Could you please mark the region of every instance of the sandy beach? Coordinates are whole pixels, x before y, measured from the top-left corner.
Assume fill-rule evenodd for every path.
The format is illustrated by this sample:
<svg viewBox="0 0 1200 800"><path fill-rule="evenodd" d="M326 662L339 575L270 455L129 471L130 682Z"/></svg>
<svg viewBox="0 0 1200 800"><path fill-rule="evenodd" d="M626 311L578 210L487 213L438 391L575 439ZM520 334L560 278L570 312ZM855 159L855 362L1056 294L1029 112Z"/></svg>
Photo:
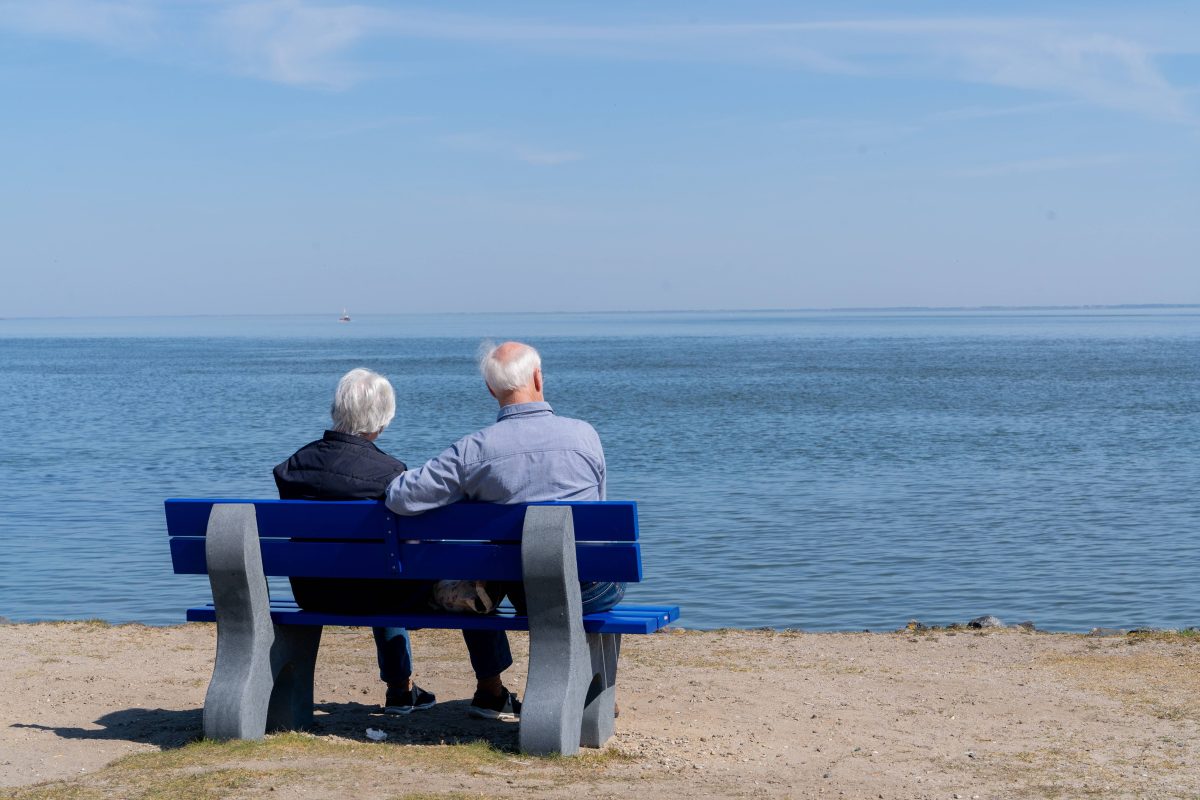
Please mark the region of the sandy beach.
<svg viewBox="0 0 1200 800"><path fill-rule="evenodd" d="M842 634L754 631L674 631L626 639L621 663L618 732L607 747L575 759L525 757L516 751L516 726L470 720L465 713L472 685L461 639L454 631L416 631L412 636L420 684L438 694L437 707L408 717L384 717L369 630L326 629L316 677L317 728L310 734L280 734L257 743L200 743L200 712L213 658L214 628L203 623L164 628L96 623L0 624L0 720L0 796L18 798L393 798L450 797L625 798L642 796L856 798L1194 798L1199 795L1200 637L1188 634L1138 634L1107 637L1034 633L1014 629ZM509 686L523 688L526 638L516 634ZM380 744L366 738L368 726L388 733Z"/></svg>

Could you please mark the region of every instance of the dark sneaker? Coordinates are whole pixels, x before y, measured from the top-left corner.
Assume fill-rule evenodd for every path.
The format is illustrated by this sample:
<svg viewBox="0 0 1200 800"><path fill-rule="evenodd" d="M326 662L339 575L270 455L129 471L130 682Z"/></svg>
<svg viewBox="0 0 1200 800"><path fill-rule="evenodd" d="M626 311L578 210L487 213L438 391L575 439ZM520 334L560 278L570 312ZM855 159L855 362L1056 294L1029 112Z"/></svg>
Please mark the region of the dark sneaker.
<svg viewBox="0 0 1200 800"><path fill-rule="evenodd" d="M412 689L396 689L389 687L386 694L386 700L383 713L395 715L406 715L415 710L427 709L433 706L436 701L435 695L414 685Z"/></svg>
<svg viewBox="0 0 1200 800"><path fill-rule="evenodd" d="M482 691L476 691L469 710L469 715L475 718L505 721L514 721L519 720L521 708L521 701L506 688L502 688L502 694L498 697Z"/></svg>

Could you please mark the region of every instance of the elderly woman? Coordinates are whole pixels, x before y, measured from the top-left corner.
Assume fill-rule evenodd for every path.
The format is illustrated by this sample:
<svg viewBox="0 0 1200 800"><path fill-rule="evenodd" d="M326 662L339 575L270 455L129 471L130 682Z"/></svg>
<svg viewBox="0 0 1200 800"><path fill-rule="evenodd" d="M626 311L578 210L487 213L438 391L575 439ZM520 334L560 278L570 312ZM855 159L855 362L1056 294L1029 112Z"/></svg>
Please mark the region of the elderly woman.
<svg viewBox="0 0 1200 800"><path fill-rule="evenodd" d="M333 428L325 431L321 439L305 445L273 470L281 499L340 500L382 499L391 480L406 470L406 465L378 448L374 443L395 415L395 392L385 377L361 367L344 374L337 386L331 408ZM398 580L291 578L293 593L301 608L346 613L403 612L421 604L429 594L431 582ZM387 685L385 713L405 714L434 705L435 695L413 684L411 646L405 628L373 628L381 678ZM499 675L513 663L505 637L496 631L462 631L480 686L499 683Z"/></svg>

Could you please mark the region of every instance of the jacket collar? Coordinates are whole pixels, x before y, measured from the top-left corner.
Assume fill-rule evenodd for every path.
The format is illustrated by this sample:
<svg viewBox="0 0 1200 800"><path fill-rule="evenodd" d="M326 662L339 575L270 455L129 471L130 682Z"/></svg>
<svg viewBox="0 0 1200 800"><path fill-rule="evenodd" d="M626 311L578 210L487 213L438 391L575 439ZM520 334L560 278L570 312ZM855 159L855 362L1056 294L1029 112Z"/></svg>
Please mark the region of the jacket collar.
<svg viewBox="0 0 1200 800"><path fill-rule="evenodd" d="M502 407L498 412L497 421L501 421L506 419L545 413L554 414L553 410L549 403L544 401L514 404Z"/></svg>
<svg viewBox="0 0 1200 800"><path fill-rule="evenodd" d="M338 442L378 450L374 443L367 440L359 436L330 430L325 430L323 437L323 441Z"/></svg>

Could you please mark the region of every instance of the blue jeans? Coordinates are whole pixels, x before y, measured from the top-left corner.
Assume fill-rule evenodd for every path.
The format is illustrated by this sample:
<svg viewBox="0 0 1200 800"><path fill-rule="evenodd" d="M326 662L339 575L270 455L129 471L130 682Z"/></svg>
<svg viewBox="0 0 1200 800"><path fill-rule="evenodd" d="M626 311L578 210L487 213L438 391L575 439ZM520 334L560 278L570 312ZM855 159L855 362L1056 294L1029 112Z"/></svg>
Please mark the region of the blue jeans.
<svg viewBox="0 0 1200 800"><path fill-rule="evenodd" d="M609 610L618 604L623 598L626 587L626 583L612 582L580 582L582 614L598 613ZM504 593L508 596L518 614L526 614L526 605L523 583L502 583ZM488 587L491 594L497 584L489 583Z"/></svg>
<svg viewBox="0 0 1200 800"><path fill-rule="evenodd" d="M293 595L303 609L353 614L423 611L433 581L410 581L394 579L333 579L291 578ZM413 663L410 642L406 628L373 628L381 680L390 685L404 686L412 675ZM503 631L462 631L476 678L489 678L499 675L513 663L506 635Z"/></svg>
<svg viewBox="0 0 1200 800"><path fill-rule="evenodd" d="M405 685L412 674L412 659L410 639L405 628L373 628L381 680L390 685ZM504 631L464 630L462 634L467 647L471 663L478 680L498 676L513 663L507 637Z"/></svg>
<svg viewBox="0 0 1200 800"><path fill-rule="evenodd" d="M622 600L625 594L626 584L617 582L586 582L581 584L581 597L583 614L597 613L610 610Z"/></svg>
<svg viewBox="0 0 1200 800"><path fill-rule="evenodd" d="M413 650L408 639L408 632L401 627L372 627L376 644L376 651L379 658L379 678L388 684L406 684L413 674ZM470 663L477 679L492 678L512 666L512 653L509 649L509 636L503 631L463 631L462 636L470 656ZM621 601L625 595L625 583L591 582L579 584L584 615L605 612ZM526 612L523 584L506 582L502 587L519 614ZM492 594L499 596L497 583L487 585Z"/></svg>
<svg viewBox="0 0 1200 800"><path fill-rule="evenodd" d="M462 633L477 680L497 676L514 663L505 631L462 630ZM412 661L410 641L405 628L373 628L381 679L388 684L405 684L412 674ZM623 599L626 587L625 583L605 582L581 582L582 612L588 614L610 610ZM499 601L501 588L519 613L525 614L526 609L523 585L519 583L491 584L488 589Z"/></svg>

